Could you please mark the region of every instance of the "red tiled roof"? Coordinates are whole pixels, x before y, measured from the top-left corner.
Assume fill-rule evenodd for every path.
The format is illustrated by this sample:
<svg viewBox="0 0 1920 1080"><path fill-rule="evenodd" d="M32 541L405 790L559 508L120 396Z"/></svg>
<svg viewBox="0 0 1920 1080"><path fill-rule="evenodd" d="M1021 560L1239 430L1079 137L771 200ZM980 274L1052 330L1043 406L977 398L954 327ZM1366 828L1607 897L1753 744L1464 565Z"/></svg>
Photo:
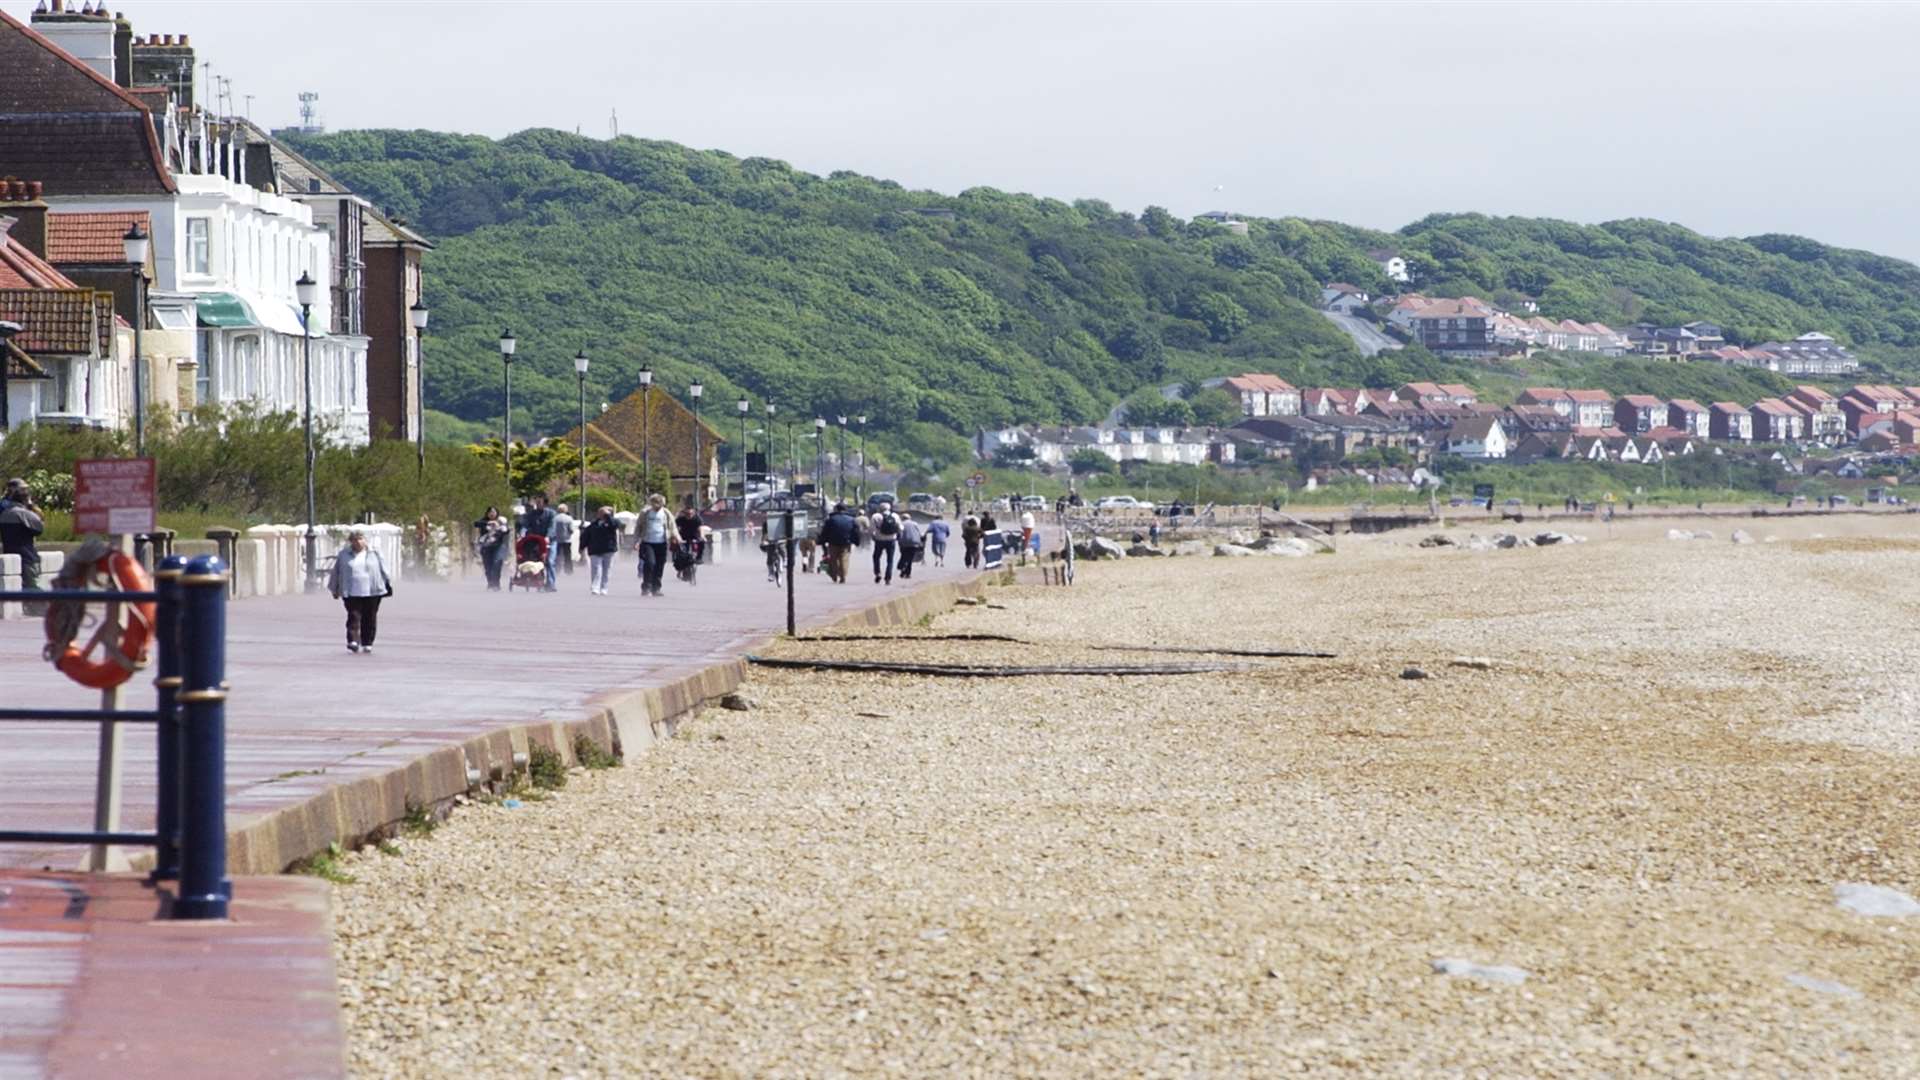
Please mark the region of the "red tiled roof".
<svg viewBox="0 0 1920 1080"><path fill-rule="evenodd" d="M1716 402L1710 407L1713 411L1725 414L1747 414L1748 410L1744 407L1732 402Z"/></svg>
<svg viewBox="0 0 1920 1080"><path fill-rule="evenodd" d="M1792 416L1797 414L1783 402L1774 398L1767 398L1756 402L1750 411L1779 416Z"/></svg>
<svg viewBox="0 0 1920 1080"><path fill-rule="evenodd" d="M1453 396L1477 397L1477 393L1471 388L1463 384L1440 384L1439 389Z"/></svg>
<svg viewBox="0 0 1920 1080"><path fill-rule="evenodd" d="M1230 377L1225 380L1223 384L1236 390L1270 393L1282 393L1294 391L1294 387L1279 377L1272 374L1246 373L1241 375Z"/></svg>
<svg viewBox="0 0 1920 1080"><path fill-rule="evenodd" d="M1613 397L1605 391L1594 389L1577 389L1566 391L1567 397L1578 403L1612 403Z"/></svg>
<svg viewBox="0 0 1920 1080"><path fill-rule="evenodd" d="M74 289L76 284L24 246L5 235L5 228L0 226L0 288L19 289Z"/></svg>
<svg viewBox="0 0 1920 1080"><path fill-rule="evenodd" d="M1675 399L1669 402L1669 408L1678 408L1683 411L1694 412L1705 412L1705 408L1698 403L1690 399Z"/></svg>
<svg viewBox="0 0 1920 1080"><path fill-rule="evenodd" d="M123 238L135 223L151 237L153 231L148 211L104 211L100 212L55 212L48 216L48 261L57 264L122 264L125 260Z"/></svg>
<svg viewBox="0 0 1920 1080"><path fill-rule="evenodd" d="M92 290L73 288L0 288L0 319L21 324L24 328L13 340L24 350L32 354L92 355L98 331L95 295Z"/></svg>
<svg viewBox="0 0 1920 1080"><path fill-rule="evenodd" d="M587 426L588 442L607 452L610 461L637 464L650 457L652 462L667 468L675 478L695 475L693 446L694 414L676 398L656 385L645 391L637 390L596 417L590 417ZM704 456L711 462L714 447L728 440L703 418L699 421ZM579 443L578 427L558 437L568 446ZM651 453L645 453L650 441Z"/></svg>
<svg viewBox="0 0 1920 1080"><path fill-rule="evenodd" d="M1622 397L1621 401L1635 408L1645 408L1664 407L1664 403L1656 397L1651 395L1635 394Z"/></svg>

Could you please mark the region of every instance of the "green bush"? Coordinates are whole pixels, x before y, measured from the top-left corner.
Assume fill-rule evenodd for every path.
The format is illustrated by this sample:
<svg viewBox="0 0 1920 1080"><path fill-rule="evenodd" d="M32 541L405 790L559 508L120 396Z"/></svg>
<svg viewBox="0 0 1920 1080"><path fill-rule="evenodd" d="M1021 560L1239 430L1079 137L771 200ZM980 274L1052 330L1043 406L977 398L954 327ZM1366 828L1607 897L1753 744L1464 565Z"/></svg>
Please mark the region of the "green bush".
<svg viewBox="0 0 1920 1080"><path fill-rule="evenodd" d="M602 506L611 506L617 511L638 511L638 501L634 492L626 489L604 486L589 486L586 492L586 502L577 516L584 517L595 512Z"/></svg>

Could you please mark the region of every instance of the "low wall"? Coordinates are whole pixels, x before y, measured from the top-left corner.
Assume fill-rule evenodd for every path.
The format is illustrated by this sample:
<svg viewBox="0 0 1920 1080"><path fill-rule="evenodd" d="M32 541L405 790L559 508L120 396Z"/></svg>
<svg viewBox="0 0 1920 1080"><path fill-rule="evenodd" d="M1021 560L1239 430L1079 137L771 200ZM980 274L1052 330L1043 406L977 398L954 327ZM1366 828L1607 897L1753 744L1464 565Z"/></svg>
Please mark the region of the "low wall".
<svg viewBox="0 0 1920 1080"><path fill-rule="evenodd" d="M390 771L332 786L296 804L234 824L229 831L229 870L234 874L273 874L336 843L352 846L396 827L415 807L438 807L524 769L533 743L557 753L568 766L576 764L575 741L580 735L624 759L633 759L675 731L682 720L738 687L746 676L747 663L739 657L714 663L658 686L610 691L590 700L582 716L507 725L433 751ZM952 608L959 597L980 595L986 590L986 574L968 580L930 585L845 616L828 629L912 624ZM150 867L151 854L134 853L134 869Z"/></svg>

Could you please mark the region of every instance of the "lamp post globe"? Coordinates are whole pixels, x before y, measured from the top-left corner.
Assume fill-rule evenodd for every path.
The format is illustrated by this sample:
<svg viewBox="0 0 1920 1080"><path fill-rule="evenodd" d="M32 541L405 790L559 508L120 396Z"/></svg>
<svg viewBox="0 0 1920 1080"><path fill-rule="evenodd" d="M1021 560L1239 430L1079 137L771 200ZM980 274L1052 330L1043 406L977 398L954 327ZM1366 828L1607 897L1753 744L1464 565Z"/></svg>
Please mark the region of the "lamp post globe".
<svg viewBox="0 0 1920 1080"><path fill-rule="evenodd" d="M150 248L150 238L136 221L123 236L123 253L126 261L132 268L135 296L134 326L133 403L136 456L144 456L145 374L144 370L142 333L145 320L145 268Z"/></svg>
<svg viewBox="0 0 1920 1080"><path fill-rule="evenodd" d="M423 341L429 318L429 310L423 301L417 301L408 310L409 321L415 332L414 345L414 357L415 371L417 468L420 476L424 477L424 386Z"/></svg>
<svg viewBox="0 0 1920 1080"><path fill-rule="evenodd" d="M509 485L511 485L511 368L517 348L517 340L510 328L502 330L498 343L503 365L503 427L502 432L503 454L503 465Z"/></svg>
<svg viewBox="0 0 1920 1080"><path fill-rule="evenodd" d="M306 568L305 591L312 592L318 587L315 476L316 463L313 430L313 414L310 317L312 305L317 298L317 283L304 270L295 284L296 298L300 306L303 338L303 360L302 364L304 407L303 429L305 448L306 512L306 533L305 542Z"/></svg>
<svg viewBox="0 0 1920 1080"><path fill-rule="evenodd" d="M750 401L742 396L737 402L741 436L739 449L741 465L742 487L741 497L742 525L746 523L745 512L747 504L749 477L747 458L747 420L751 407Z"/></svg>
<svg viewBox="0 0 1920 1080"><path fill-rule="evenodd" d="M859 486L856 492L856 498L864 500L866 496L867 470L867 456L865 450L865 428L869 418L863 414L855 418L860 434L859 451L861 462Z"/></svg>

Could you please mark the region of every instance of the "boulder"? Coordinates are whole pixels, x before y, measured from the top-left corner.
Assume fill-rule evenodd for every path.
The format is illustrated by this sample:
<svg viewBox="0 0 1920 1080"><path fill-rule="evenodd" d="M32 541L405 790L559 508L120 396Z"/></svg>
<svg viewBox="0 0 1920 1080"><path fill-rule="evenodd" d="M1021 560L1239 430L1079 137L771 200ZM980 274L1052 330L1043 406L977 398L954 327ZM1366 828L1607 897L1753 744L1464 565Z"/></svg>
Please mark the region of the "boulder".
<svg viewBox="0 0 1920 1080"><path fill-rule="evenodd" d="M1716 534L1709 530L1699 530L1693 533L1693 538L1697 540L1712 540L1716 538Z"/></svg>
<svg viewBox="0 0 1920 1080"><path fill-rule="evenodd" d="M1127 551L1114 541L1098 536L1092 536L1073 545L1077 557L1090 560L1113 559L1121 559L1127 557Z"/></svg>
<svg viewBox="0 0 1920 1080"><path fill-rule="evenodd" d="M1135 544L1125 549L1128 557L1164 557L1169 554L1167 550L1145 544Z"/></svg>
<svg viewBox="0 0 1920 1080"><path fill-rule="evenodd" d="M1419 546L1423 548L1432 548L1457 546L1456 540L1443 534L1431 534L1420 541Z"/></svg>
<svg viewBox="0 0 1920 1080"><path fill-rule="evenodd" d="M1294 557L1301 557L1313 554L1319 550L1318 546L1309 541L1299 538L1289 538L1280 541L1267 549L1267 554L1275 556Z"/></svg>
<svg viewBox="0 0 1920 1080"><path fill-rule="evenodd" d="M1694 539L1694 533L1688 530L1674 529L1670 528L1667 532L1667 539L1671 541L1689 541Z"/></svg>
<svg viewBox="0 0 1920 1080"><path fill-rule="evenodd" d="M1536 546L1548 546L1562 543L1573 542L1573 538L1567 534L1559 532L1549 531L1537 534L1533 539Z"/></svg>
<svg viewBox="0 0 1920 1080"><path fill-rule="evenodd" d="M1495 549L1494 543L1488 539L1475 534L1469 534L1465 546L1470 551L1482 552Z"/></svg>
<svg viewBox="0 0 1920 1080"><path fill-rule="evenodd" d="M1245 546L1236 544L1219 544L1214 547L1213 554L1218 557L1247 557L1257 555L1255 551Z"/></svg>
<svg viewBox="0 0 1920 1080"><path fill-rule="evenodd" d="M1751 534L1742 529L1737 529L1730 535L1730 540L1735 544L1753 544L1755 541Z"/></svg>
<svg viewBox="0 0 1920 1080"><path fill-rule="evenodd" d="M1509 549L1520 546L1521 539L1513 534L1501 533L1493 535L1492 542L1494 546L1503 549Z"/></svg>
<svg viewBox="0 0 1920 1080"><path fill-rule="evenodd" d="M1170 554L1174 556L1202 556L1211 554L1212 546L1205 541L1199 540L1186 540L1172 546Z"/></svg>

